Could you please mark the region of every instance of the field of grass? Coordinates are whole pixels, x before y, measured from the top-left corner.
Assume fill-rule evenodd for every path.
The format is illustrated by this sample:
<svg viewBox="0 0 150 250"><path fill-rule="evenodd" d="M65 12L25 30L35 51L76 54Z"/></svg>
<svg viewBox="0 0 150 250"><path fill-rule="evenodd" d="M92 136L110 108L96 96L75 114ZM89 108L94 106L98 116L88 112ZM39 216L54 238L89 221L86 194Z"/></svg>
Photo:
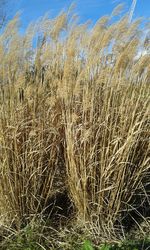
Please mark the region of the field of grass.
<svg viewBox="0 0 150 250"><path fill-rule="evenodd" d="M95 26L89 29L89 23L79 24L77 16L71 7L67 12L62 12L54 20L46 16L29 26L24 34L19 33L20 22L18 14L10 22L0 35L0 199L0 225L1 249L23 249L22 245L11 246L13 239L20 244L29 241L23 250L42 249L73 249L73 243L80 248L86 239L91 240L96 247L105 242L118 242L126 239L128 234L136 229L140 231L140 237L149 237L150 217L150 97L150 59L149 26L147 22L142 29L141 20L135 20L130 24L128 14L120 15L120 6L113 11L112 16L105 16L99 19ZM29 225L36 225L36 238L30 241L30 237L34 237L34 227ZM36 242L36 246L32 246L29 242ZM141 223L144 223L146 229L142 229ZM140 56L140 51L148 51ZM103 249L116 249L107 246ZM91 250L93 246L85 248Z"/></svg>

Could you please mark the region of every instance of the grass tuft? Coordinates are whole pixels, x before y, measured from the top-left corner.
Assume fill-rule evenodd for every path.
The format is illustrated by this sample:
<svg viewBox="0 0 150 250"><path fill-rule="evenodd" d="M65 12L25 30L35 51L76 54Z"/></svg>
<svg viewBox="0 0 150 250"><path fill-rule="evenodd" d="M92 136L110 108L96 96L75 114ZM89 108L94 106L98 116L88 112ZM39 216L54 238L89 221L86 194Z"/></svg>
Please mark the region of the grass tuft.
<svg viewBox="0 0 150 250"><path fill-rule="evenodd" d="M111 239L117 237L125 237L126 232L132 229L135 225L141 229L140 223L144 220L149 224L146 218L150 215L150 184L149 180L150 174L150 72L149 67L150 63L149 48L147 44L147 36L144 41L143 32L148 35L148 28L141 29L141 20L136 20L129 23L128 15L121 16L117 21L112 21L113 16L117 15L121 9L120 5L111 15L100 18L90 30L88 23L79 25L71 7L67 12L61 12L54 20L46 16L36 23L29 26L22 36L19 31L19 15L15 16L0 35L0 175L0 208L1 224L19 231L40 215L53 222L57 229L70 223L81 222L88 232L94 235L96 243L100 237ZM147 51L139 57L139 51ZM27 245L28 250L33 246Z"/></svg>

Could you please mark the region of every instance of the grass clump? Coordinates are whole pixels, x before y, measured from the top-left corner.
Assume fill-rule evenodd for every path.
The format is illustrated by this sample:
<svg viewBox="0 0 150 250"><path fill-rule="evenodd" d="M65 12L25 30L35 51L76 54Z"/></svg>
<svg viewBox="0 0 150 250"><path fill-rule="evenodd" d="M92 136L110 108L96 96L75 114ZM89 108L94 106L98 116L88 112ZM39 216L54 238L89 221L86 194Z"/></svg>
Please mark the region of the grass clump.
<svg viewBox="0 0 150 250"><path fill-rule="evenodd" d="M93 28L89 29L88 23L78 24L76 18L71 9L67 13L63 12L53 20L46 16L36 23L29 26L25 34L21 35L18 30L19 24L19 17L17 16L10 22L0 36L0 103L0 208L1 224L19 231L31 222L30 218L36 218L39 214L50 220L57 229L72 222L80 223L94 235L96 241L101 238L124 237L125 233L135 224L140 228L140 221L149 216L150 211L149 206L150 184L149 180L150 172L150 93L149 48L147 44L148 35L143 39L143 31L140 27L140 21L136 20L130 23L128 13L115 22L108 16L100 18ZM144 55L138 56L141 50L147 51Z"/></svg>

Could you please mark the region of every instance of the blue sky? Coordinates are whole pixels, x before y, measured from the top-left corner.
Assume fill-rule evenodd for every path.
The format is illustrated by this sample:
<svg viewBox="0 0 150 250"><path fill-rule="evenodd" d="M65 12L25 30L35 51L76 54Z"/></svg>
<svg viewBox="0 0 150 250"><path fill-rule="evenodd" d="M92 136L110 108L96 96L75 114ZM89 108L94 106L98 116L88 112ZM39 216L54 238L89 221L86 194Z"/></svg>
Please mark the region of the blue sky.
<svg viewBox="0 0 150 250"><path fill-rule="evenodd" d="M11 10L11 16L13 16L17 11L21 11L22 13L21 15L22 25L24 28L32 21L36 20L47 12L49 12L51 17L53 17L57 15L61 10L66 8L70 6L72 2L76 4L76 12L80 17L80 21L82 22L86 21L90 19L91 20L92 20L94 24L98 19L99 18L104 15L110 14L113 9L117 4L121 3L125 3L125 8L127 11L131 7L132 1L133 0L78 0L74 1L70 0L9 0L11 1L11 5L9 6ZM143 16L147 18L148 17L150 17L150 0L137 0L136 8L135 9L134 16L135 18Z"/></svg>

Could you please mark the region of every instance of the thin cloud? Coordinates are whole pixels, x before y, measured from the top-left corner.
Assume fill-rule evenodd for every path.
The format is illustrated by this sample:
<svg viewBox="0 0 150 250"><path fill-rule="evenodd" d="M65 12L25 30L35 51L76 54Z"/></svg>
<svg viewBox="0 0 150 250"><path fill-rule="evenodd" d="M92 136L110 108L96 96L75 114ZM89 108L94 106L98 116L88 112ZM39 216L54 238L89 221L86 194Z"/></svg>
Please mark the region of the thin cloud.
<svg viewBox="0 0 150 250"><path fill-rule="evenodd" d="M122 2L121 0L112 0L113 5L114 4Z"/></svg>

